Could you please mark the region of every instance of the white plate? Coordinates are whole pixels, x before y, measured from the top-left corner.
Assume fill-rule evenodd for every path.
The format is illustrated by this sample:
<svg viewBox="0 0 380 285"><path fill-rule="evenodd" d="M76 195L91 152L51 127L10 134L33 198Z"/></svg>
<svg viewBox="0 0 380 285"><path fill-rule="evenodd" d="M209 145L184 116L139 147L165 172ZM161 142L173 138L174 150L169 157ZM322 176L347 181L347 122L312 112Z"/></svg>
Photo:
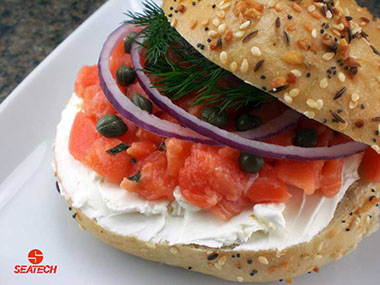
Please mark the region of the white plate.
<svg viewBox="0 0 380 285"><path fill-rule="evenodd" d="M143 260L120 252L100 242L87 232L81 232L77 224L72 218L63 199L57 194L51 165L52 157L51 147L62 109L73 91L73 85L77 72L83 64L96 64L100 49L107 35L125 19L123 11L141 9L140 0L114 0L108 2L71 35L28 76L0 106L0 280L0 284L81 284L170 284L225 284L229 283L208 276ZM375 234L363 241L355 252L339 261L322 268L319 274L313 273L296 279L297 284L363 284L379 284L380 276L379 234ZM29 265L27 254L34 248L40 249L44 255L43 264L58 265L57 274L17 274L13 273L15 265Z"/></svg>

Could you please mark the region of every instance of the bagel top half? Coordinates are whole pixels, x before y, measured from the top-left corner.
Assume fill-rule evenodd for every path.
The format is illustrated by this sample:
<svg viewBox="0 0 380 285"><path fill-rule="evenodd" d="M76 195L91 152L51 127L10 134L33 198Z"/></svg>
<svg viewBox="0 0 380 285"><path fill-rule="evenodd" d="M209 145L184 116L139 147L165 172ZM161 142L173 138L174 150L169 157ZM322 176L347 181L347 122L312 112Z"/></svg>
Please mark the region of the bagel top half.
<svg viewBox="0 0 380 285"><path fill-rule="evenodd" d="M295 1L281 0L163 0L163 9L172 26L195 48L208 59L231 72L248 83L265 90L292 108L358 141L366 143L380 153L380 22L364 8L359 7L354 0L338 0L334 2L305 0Z"/></svg>

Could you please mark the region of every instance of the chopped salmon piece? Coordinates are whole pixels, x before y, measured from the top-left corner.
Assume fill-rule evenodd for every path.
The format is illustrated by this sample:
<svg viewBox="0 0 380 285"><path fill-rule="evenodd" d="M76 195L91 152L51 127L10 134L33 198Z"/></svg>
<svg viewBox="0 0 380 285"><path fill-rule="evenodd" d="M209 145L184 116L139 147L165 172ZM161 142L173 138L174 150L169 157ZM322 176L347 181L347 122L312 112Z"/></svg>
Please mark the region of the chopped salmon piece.
<svg viewBox="0 0 380 285"><path fill-rule="evenodd" d="M97 64L92 66L83 66L78 73L74 88L77 95L78 96L83 98L84 93L86 89L87 88L94 85L98 85L99 83L98 70Z"/></svg>
<svg viewBox="0 0 380 285"><path fill-rule="evenodd" d="M220 200L219 195L210 195L210 192L217 193L232 201L236 201L240 198L247 181L247 175L243 173L240 169L237 161L234 162L219 155L216 149L212 147L199 144L194 144L191 150L191 154L186 160L183 168L180 170L178 179L182 194L186 200L199 207L204 208L214 207ZM195 196L204 193L206 201L201 203L191 195L193 192ZM210 196L214 199L209 199Z"/></svg>
<svg viewBox="0 0 380 285"><path fill-rule="evenodd" d="M174 177L178 177L179 170L183 167L186 159L190 154L192 143L184 141L174 138L170 138L165 141L167 162L168 163L167 170L168 175Z"/></svg>
<svg viewBox="0 0 380 285"><path fill-rule="evenodd" d="M233 217L238 215L242 212L244 204L242 198L241 198L236 201L229 201L225 199L223 199L215 206L211 208L210 207L210 212L215 215L215 216L221 220L227 221L231 219Z"/></svg>
<svg viewBox="0 0 380 285"><path fill-rule="evenodd" d="M367 149L365 152L362 162L361 167L361 173L363 177L364 178L369 181L373 183L380 183L380 155L376 153L373 149Z"/></svg>
<svg viewBox="0 0 380 285"><path fill-rule="evenodd" d="M70 134L69 141L69 151L74 158L79 161L84 162L85 158L91 147L96 140L102 136L97 132L96 128L96 124L94 120L87 117L83 112L78 112L74 120Z"/></svg>
<svg viewBox="0 0 380 285"><path fill-rule="evenodd" d="M85 164L92 168L96 172L101 176L110 181L115 183L120 184L124 177L128 177L133 174L135 170L135 166L131 162L131 157L126 151L122 151L114 155L109 154L106 151L122 143L122 141L118 139L101 137L94 142L91 147L85 159Z"/></svg>
<svg viewBox="0 0 380 285"><path fill-rule="evenodd" d="M278 160L275 165L275 168L278 174L278 177L284 182L289 185L297 187L304 190L307 195L313 194L320 186L321 174L324 161L302 161L282 160Z"/></svg>
<svg viewBox="0 0 380 285"><path fill-rule="evenodd" d="M165 153L161 151L156 151L146 158L142 164L139 181L131 181L130 179L126 178L122 181L121 186L128 191L133 192L137 192L147 200L152 200L167 199L173 202L174 198L173 193L174 189L177 184L177 180L167 175L167 161Z"/></svg>
<svg viewBox="0 0 380 285"><path fill-rule="evenodd" d="M157 146L153 143L149 141L145 141L141 142L134 142L127 151L128 154L137 159L139 159L144 158L152 153L157 150Z"/></svg>
<svg viewBox="0 0 380 285"><path fill-rule="evenodd" d="M288 201L291 197L284 182L277 177L277 174L274 168L268 165L264 165L266 166L259 172L259 176L251 186L246 194L247 198L253 203L280 203Z"/></svg>
<svg viewBox="0 0 380 285"><path fill-rule="evenodd" d="M335 196L339 191L341 187L342 183L342 173L344 161L344 159L338 159L334 160L326 161L322 169L321 182L320 190L326 197L331 198Z"/></svg>

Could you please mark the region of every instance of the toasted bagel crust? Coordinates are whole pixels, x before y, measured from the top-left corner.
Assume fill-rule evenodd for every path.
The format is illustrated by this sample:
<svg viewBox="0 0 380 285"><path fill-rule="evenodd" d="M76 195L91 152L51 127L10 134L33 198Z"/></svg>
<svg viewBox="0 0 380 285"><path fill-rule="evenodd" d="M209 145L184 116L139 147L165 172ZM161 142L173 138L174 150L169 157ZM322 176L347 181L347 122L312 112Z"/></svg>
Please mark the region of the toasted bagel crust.
<svg viewBox="0 0 380 285"><path fill-rule="evenodd" d="M162 6L170 22L186 40L207 58L258 88L264 88L286 104L309 117L319 121L338 131L346 134L356 140L370 145L380 154L380 140L378 135L380 120L380 22L376 19L364 8L360 8L353 0L335 1L334 7L308 0L299 1L279 0L206 0L194 1L164 0Z"/></svg>
<svg viewBox="0 0 380 285"><path fill-rule="evenodd" d="M155 243L142 241L132 237L120 235L103 228L97 224L96 220L88 218L80 209L73 207L71 199L65 200L72 209L72 213L82 229L86 229L99 239L109 245L130 254L146 259L199 272L228 280L243 282L266 282L295 277L338 259L355 249L362 238L377 230L379 217L379 206L380 184L371 184L361 181L352 185L338 206L333 219L328 226L309 242L296 245L281 251L276 250L256 251L235 251L231 248L213 248L196 245L184 245L180 244L173 246L163 243ZM58 173L56 173L58 181L62 184Z"/></svg>

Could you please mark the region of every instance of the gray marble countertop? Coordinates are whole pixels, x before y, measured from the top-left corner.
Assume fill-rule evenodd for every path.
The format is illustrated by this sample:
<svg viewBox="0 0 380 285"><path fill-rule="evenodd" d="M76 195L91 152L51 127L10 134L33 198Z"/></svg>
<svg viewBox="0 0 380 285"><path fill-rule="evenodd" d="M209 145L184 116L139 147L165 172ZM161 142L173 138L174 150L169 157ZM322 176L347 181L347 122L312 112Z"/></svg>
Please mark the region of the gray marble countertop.
<svg viewBox="0 0 380 285"><path fill-rule="evenodd" d="M0 103L49 53L106 0L0 0ZM375 15L379 16L380 8L380 0L356 0L361 4L367 6Z"/></svg>
<svg viewBox="0 0 380 285"><path fill-rule="evenodd" d="M0 0L0 102L61 42L92 13L106 1L103 0Z"/></svg>

